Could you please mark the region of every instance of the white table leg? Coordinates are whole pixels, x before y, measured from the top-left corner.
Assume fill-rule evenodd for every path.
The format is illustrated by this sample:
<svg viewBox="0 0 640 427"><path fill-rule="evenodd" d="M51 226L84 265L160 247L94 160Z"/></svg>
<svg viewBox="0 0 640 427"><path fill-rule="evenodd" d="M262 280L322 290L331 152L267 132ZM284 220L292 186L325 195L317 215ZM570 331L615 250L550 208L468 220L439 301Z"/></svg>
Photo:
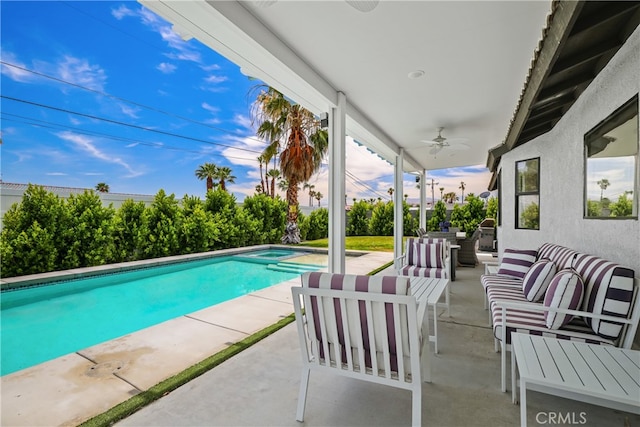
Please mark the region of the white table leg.
<svg viewBox="0 0 640 427"><path fill-rule="evenodd" d="M521 427L526 427L527 423L526 394L526 384L521 381L520 388L520 403L521 407L520 409L521 417Z"/></svg>
<svg viewBox="0 0 640 427"><path fill-rule="evenodd" d="M516 390L517 382L517 377L516 379L517 371L516 366L517 362L515 356L515 352L512 347L511 356L511 368L512 390L512 401L515 405L516 404L518 403Z"/></svg>
<svg viewBox="0 0 640 427"><path fill-rule="evenodd" d="M445 300L447 308L447 316L450 317L450 282L451 284L450 280L447 284L446 289Z"/></svg>
<svg viewBox="0 0 640 427"><path fill-rule="evenodd" d="M434 304L433 308L434 322L434 353L437 354L438 352L438 342L437 313L437 304Z"/></svg>

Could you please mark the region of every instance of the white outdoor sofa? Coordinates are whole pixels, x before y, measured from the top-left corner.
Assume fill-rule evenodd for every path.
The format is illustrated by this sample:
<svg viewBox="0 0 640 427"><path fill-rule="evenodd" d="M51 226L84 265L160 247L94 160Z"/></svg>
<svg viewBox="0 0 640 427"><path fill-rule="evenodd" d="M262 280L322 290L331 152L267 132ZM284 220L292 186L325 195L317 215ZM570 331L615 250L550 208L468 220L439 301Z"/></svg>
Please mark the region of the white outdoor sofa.
<svg viewBox="0 0 640 427"><path fill-rule="evenodd" d="M545 243L537 250L530 251L506 250L497 274L485 274L480 278L486 293L497 350L499 345L502 352L501 368L502 376L501 389L506 392L506 351L510 351L511 333L515 332L602 345L609 345L629 349L632 345L640 318L640 299L638 279L634 277L633 270L593 255L585 254L553 243ZM554 286L555 294L549 295L550 284L546 291L541 284L545 278L535 275L547 266L556 268L552 280L558 285L579 281L571 270L582 280L583 292L578 306L567 308L565 303L576 300L576 295L561 295L558 290L563 286ZM555 278L563 270L563 278Z"/></svg>

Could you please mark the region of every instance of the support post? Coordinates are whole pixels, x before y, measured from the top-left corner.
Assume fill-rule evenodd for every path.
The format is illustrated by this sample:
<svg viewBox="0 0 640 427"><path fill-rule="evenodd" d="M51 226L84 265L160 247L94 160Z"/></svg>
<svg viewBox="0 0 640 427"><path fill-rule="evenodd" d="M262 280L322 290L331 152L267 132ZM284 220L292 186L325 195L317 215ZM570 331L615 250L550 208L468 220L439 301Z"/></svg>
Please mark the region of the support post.
<svg viewBox="0 0 640 427"><path fill-rule="evenodd" d="M394 189L395 187L394 198L394 267L397 271L400 267L398 259L402 254L403 248L403 236L404 232L403 227L403 164L404 152L401 148L400 154L396 156L394 168Z"/></svg>
<svg viewBox="0 0 640 427"><path fill-rule="evenodd" d="M345 165L346 151L345 147L346 125L346 97L344 93L338 92L338 102L336 106L331 108L329 128L329 146L328 150L329 160L328 166L329 178L329 248L328 273L345 273L345 238L346 232L345 189Z"/></svg>
<svg viewBox="0 0 640 427"><path fill-rule="evenodd" d="M419 223L421 228L427 231L426 216L426 169L422 169L420 176L420 196L419 219Z"/></svg>

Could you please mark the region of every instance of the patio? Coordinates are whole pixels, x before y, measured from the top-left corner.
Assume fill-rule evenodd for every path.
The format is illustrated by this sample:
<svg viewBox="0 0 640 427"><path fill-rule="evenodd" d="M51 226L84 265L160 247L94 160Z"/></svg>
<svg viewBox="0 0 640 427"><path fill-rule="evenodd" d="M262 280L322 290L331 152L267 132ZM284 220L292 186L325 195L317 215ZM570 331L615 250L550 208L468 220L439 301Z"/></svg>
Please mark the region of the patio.
<svg viewBox="0 0 640 427"><path fill-rule="evenodd" d="M120 422L119 426L267 425L290 426L300 425L295 418L301 364L295 324L291 324L209 372ZM511 393L500 393L500 354L494 352L492 333L489 327L487 312L483 308L483 296L479 280L483 267L459 268L451 290L451 317L439 312L440 353L432 357L432 383L423 385L423 424L435 426L511 426L519 423L519 406L511 404ZM409 392L387 387L334 376L323 377L311 374L304 424L321 426L340 425L411 425L411 400ZM559 416L570 424L640 426L640 416L574 401L531 392L528 401L528 420L531 425L558 423ZM489 255L479 254L484 260Z"/></svg>

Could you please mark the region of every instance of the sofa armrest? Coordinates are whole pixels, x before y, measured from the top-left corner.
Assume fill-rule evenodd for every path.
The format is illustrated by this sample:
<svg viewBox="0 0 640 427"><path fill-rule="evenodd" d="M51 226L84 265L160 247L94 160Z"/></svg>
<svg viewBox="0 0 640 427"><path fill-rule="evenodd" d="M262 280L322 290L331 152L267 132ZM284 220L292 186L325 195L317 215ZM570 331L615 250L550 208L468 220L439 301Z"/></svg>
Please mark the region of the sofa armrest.
<svg viewBox="0 0 640 427"><path fill-rule="evenodd" d="M546 312L555 312L563 314L568 314L576 316L585 317L622 324L631 324L633 320L627 318L612 316L597 314L590 312L575 310L547 307L539 303L530 303L500 300L496 300L494 303L497 308L501 309L502 313L503 323L506 319L506 309L515 309L532 310Z"/></svg>

